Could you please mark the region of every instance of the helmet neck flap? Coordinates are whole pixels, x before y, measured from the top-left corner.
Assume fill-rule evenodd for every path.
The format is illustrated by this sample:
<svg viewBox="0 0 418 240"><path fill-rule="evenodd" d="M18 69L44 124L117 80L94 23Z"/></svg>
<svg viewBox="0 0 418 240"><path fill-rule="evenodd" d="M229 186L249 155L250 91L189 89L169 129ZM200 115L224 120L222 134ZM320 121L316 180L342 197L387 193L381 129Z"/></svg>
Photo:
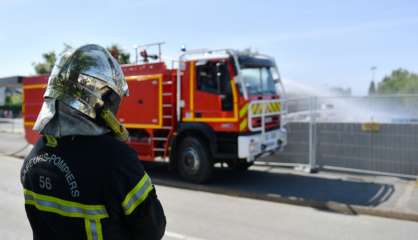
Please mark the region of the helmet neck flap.
<svg viewBox="0 0 418 240"><path fill-rule="evenodd" d="M42 107L41 111L39 115L46 116L40 121L37 120L34 130L41 129L40 133L43 135L48 135L58 137L78 135L91 136L95 136L105 134L110 132L110 129L107 127L97 123L85 115L61 102L55 99L47 98L44 103ZM40 125L44 125L43 127Z"/></svg>

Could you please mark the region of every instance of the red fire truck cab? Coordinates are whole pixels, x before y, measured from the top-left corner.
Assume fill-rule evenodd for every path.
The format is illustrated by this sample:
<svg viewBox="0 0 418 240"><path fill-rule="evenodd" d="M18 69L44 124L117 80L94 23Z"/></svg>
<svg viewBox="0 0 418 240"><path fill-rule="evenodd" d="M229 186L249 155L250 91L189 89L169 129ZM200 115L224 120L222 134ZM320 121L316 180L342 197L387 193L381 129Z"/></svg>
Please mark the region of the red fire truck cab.
<svg viewBox="0 0 418 240"><path fill-rule="evenodd" d="M215 163L222 162L235 169L247 169L257 159L283 148L287 141L286 132L283 128L281 120L283 111L281 103L284 97L283 86L274 60L268 56L226 49L227 50L200 50L183 52L176 63L178 66L170 68L160 59L152 63L146 62L122 66L129 87L130 95L123 100L117 116L130 132L128 144L137 151L140 159L144 161L166 161L186 180L196 182L204 182L210 177ZM43 94L46 87L48 75L24 77L23 81L24 103L23 109L26 140L33 145L40 136L32 130L43 101Z"/></svg>

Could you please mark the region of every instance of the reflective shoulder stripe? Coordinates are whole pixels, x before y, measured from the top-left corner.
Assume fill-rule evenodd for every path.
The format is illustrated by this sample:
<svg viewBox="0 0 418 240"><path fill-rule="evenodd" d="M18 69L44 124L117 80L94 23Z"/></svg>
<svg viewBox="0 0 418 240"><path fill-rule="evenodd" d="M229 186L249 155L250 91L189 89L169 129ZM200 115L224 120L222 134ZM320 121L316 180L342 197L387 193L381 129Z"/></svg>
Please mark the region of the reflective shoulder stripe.
<svg viewBox="0 0 418 240"><path fill-rule="evenodd" d="M75 202L69 201L54 197L41 194L35 193L29 190L24 189L25 204L31 205L37 208L38 210L55 213L63 216L70 217L75 217L91 219L98 219L107 218L108 214L104 205L88 205Z"/></svg>
<svg viewBox="0 0 418 240"><path fill-rule="evenodd" d="M132 213L135 209L138 206L147 198L149 193L153 188L153 186L151 180L147 174L145 174L135 187L127 194L123 202L122 203L122 207L126 215L128 215Z"/></svg>

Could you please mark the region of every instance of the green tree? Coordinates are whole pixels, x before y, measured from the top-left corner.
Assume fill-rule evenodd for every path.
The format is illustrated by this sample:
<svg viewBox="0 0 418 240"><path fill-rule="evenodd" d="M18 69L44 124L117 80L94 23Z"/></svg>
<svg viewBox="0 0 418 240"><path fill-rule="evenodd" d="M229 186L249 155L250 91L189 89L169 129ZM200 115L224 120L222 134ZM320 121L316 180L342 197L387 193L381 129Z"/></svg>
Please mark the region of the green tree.
<svg viewBox="0 0 418 240"><path fill-rule="evenodd" d="M378 84L377 93L380 94L418 94L418 74L409 71L404 69L399 68L395 70L389 75L384 77L382 81ZM418 115L418 103L416 97L409 97L403 96L391 101L398 101L399 109L403 108L408 109L409 114L413 114Z"/></svg>
<svg viewBox="0 0 418 240"><path fill-rule="evenodd" d="M129 64L130 62L130 54L125 52L125 51L116 44L112 44L111 46L107 48L107 49L116 60L121 64Z"/></svg>
<svg viewBox="0 0 418 240"><path fill-rule="evenodd" d="M5 105L8 106L21 106L22 102L22 95L20 94L12 94L14 95L7 96L5 100Z"/></svg>
<svg viewBox="0 0 418 240"><path fill-rule="evenodd" d="M370 83L368 92L369 96L375 95L376 93L376 86L374 81L371 81Z"/></svg>
<svg viewBox="0 0 418 240"><path fill-rule="evenodd" d="M418 94L418 74L409 71L404 69L399 68L395 70L389 75L384 77L382 81L378 85L377 92L380 94Z"/></svg>
<svg viewBox="0 0 418 240"><path fill-rule="evenodd" d="M53 67L56 60L56 53L53 51L45 53L41 56L43 57L43 61L41 62L31 64L35 67L34 68L35 72L38 74L49 74L52 70Z"/></svg>
<svg viewBox="0 0 418 240"><path fill-rule="evenodd" d="M41 62L36 62L32 64L37 75L38 74L48 74L51 72L56 60L57 56L54 50L46 53L42 54L43 61ZM121 64L126 64L130 63L130 55L131 54L127 53L116 44L112 44L111 46L107 48L107 49L116 60ZM71 45L64 43L64 50L62 51L65 51L72 48Z"/></svg>

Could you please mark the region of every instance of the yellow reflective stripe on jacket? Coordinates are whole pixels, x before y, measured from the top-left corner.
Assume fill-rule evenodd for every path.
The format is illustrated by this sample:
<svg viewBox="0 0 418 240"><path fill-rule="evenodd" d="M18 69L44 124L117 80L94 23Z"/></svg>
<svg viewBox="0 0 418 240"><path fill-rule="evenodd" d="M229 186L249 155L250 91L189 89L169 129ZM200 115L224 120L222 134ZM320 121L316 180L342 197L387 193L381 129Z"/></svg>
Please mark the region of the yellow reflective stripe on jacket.
<svg viewBox="0 0 418 240"><path fill-rule="evenodd" d="M135 187L127 194L123 202L122 203L122 207L126 215L128 215L132 213L135 209L138 206L146 199L149 193L153 188L153 186L151 180L147 174L145 174Z"/></svg>
<svg viewBox="0 0 418 240"><path fill-rule="evenodd" d="M90 205L69 201L54 197L41 194L35 193L29 190L24 189L25 204L34 206L38 210L57 214L65 217L84 218L85 222L85 227L88 240L103 240L102 228L100 220L109 216L104 205Z"/></svg>
<svg viewBox="0 0 418 240"><path fill-rule="evenodd" d="M87 240L103 240L102 227L100 220L96 219L85 219L85 225L87 237Z"/></svg>
<svg viewBox="0 0 418 240"><path fill-rule="evenodd" d="M25 204L32 205L41 211L52 212L63 216L72 217L86 218L91 219L100 219L108 217L108 214L104 205L88 205L75 202L69 201L54 197L36 193L25 189L24 192L25 200Z"/></svg>

